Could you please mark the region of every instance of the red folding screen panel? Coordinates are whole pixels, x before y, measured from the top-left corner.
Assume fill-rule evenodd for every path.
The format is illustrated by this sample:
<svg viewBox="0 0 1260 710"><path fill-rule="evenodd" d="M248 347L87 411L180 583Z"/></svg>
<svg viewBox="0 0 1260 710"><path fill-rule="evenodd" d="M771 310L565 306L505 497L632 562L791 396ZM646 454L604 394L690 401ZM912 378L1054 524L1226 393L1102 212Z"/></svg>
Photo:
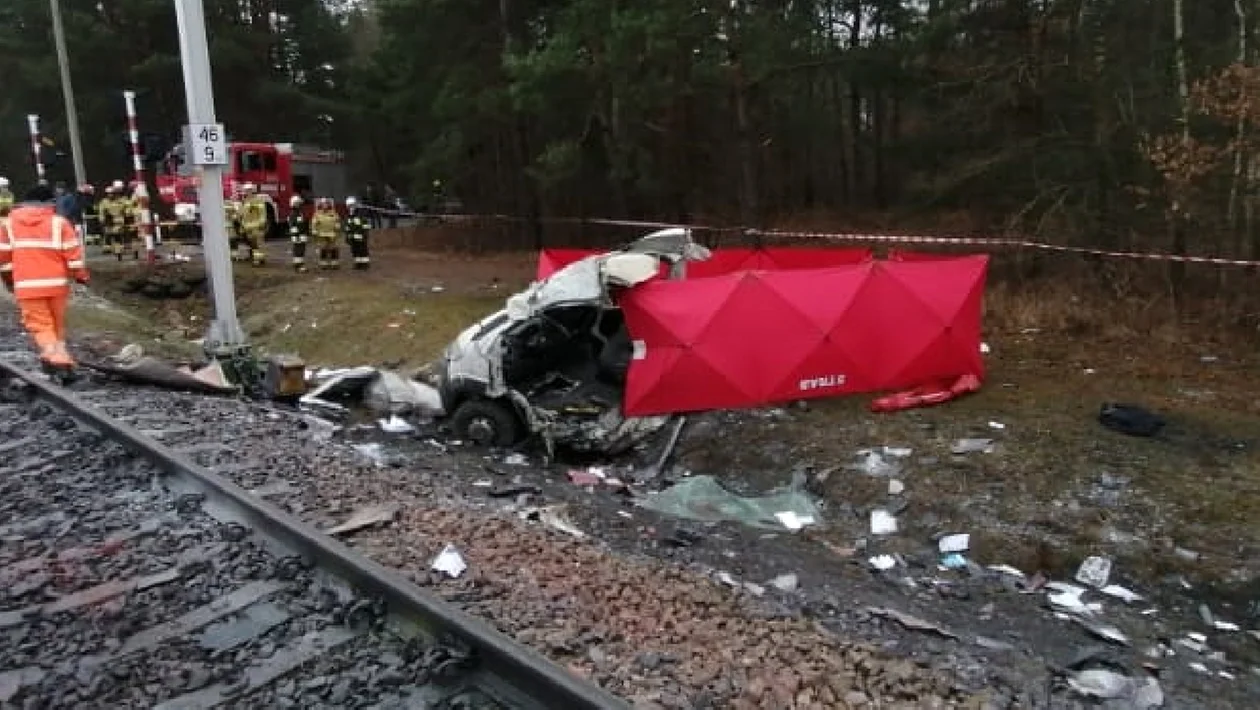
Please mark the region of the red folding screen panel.
<svg viewBox="0 0 1260 710"><path fill-rule="evenodd" d="M980 355L981 305L988 260L987 255L924 260L875 261L823 268L779 267L787 270L751 270L677 281L654 280L628 291L620 301L636 351L629 370L624 407L626 415L639 416L728 408L753 407L783 401L906 388L967 374L982 378L984 365Z"/></svg>

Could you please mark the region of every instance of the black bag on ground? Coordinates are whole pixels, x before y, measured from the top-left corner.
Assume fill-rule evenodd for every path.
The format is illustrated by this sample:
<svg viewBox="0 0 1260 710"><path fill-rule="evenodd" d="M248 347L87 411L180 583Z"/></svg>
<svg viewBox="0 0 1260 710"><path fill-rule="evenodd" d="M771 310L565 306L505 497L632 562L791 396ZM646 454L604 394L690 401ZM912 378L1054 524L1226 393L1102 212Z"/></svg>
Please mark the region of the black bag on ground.
<svg viewBox="0 0 1260 710"><path fill-rule="evenodd" d="M1099 422L1104 426L1115 431L1131 436L1152 437L1159 433L1165 425L1166 421L1162 417L1136 405L1109 403L1104 403L1098 416Z"/></svg>

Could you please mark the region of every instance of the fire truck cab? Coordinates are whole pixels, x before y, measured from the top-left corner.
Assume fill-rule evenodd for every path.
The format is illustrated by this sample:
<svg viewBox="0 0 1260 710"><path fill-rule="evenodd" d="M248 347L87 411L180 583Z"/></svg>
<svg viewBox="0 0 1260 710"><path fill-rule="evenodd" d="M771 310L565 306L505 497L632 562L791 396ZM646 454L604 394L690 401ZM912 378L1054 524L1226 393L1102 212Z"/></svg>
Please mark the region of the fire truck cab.
<svg viewBox="0 0 1260 710"><path fill-rule="evenodd" d="M225 199L230 198L242 184L253 183L268 201L268 216L272 236L279 236L281 226L288 217L292 195L301 195L305 201L304 209L312 210L315 198L328 197L337 200L339 205L349 193L345 158L343 152L287 143L254 143L234 142L229 144L230 160L223 178L223 192ZM197 193L199 177L193 165L187 162L183 144L174 147L163 161L157 180L160 200L173 211L176 221L190 226L199 220L198 197Z"/></svg>

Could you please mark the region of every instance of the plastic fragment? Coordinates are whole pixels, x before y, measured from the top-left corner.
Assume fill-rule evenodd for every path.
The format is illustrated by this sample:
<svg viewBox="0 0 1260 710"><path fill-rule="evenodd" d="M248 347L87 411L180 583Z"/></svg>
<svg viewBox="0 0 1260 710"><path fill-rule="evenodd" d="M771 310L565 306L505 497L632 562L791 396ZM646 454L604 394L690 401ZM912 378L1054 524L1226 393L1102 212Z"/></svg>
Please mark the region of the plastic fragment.
<svg viewBox="0 0 1260 710"><path fill-rule="evenodd" d="M995 565L989 565L987 569L1019 579L1026 579L1027 575L1020 570L1012 566L1003 564L999 564Z"/></svg>
<svg viewBox="0 0 1260 710"><path fill-rule="evenodd" d="M436 556L431 564L431 568L436 571L442 572L453 578L458 578L467 569L467 565L463 557L452 544L447 544L440 553Z"/></svg>
<svg viewBox="0 0 1260 710"><path fill-rule="evenodd" d="M985 438L963 438L955 441L951 448L951 453L958 455L973 453L992 453L994 449L993 440Z"/></svg>
<svg viewBox="0 0 1260 710"><path fill-rule="evenodd" d="M969 547L970 537L966 532L959 534L952 534L942 537L938 542L938 547L940 552L945 554L952 553L960 553L968 551Z"/></svg>
<svg viewBox="0 0 1260 710"><path fill-rule="evenodd" d="M775 577L768 583L783 592L791 592L796 590L799 583L797 575L793 573L789 573Z"/></svg>
<svg viewBox="0 0 1260 710"><path fill-rule="evenodd" d="M896 560L893 556L885 554L870 557L868 561L875 569L882 571L886 571L895 567L896 565Z"/></svg>
<svg viewBox="0 0 1260 710"><path fill-rule="evenodd" d="M1097 588L1106 587L1111 571L1112 564L1110 559L1098 556L1092 556L1085 559L1079 567L1075 577L1076 581Z"/></svg>
<svg viewBox="0 0 1260 710"><path fill-rule="evenodd" d="M898 528L896 517L881 509L876 509L871 511L870 520L871 533L877 535L886 535L896 533Z"/></svg>
<svg viewBox="0 0 1260 710"><path fill-rule="evenodd" d="M1112 584L1105 587L1100 590L1103 594L1120 599L1128 603L1132 603L1136 601L1140 601L1145 598L1141 595L1136 593L1124 587Z"/></svg>
<svg viewBox="0 0 1260 710"><path fill-rule="evenodd" d="M799 515L794 511L783 511L775 513L775 517L789 530L795 531L799 530L808 525L812 525L816 522L812 516L803 516Z"/></svg>

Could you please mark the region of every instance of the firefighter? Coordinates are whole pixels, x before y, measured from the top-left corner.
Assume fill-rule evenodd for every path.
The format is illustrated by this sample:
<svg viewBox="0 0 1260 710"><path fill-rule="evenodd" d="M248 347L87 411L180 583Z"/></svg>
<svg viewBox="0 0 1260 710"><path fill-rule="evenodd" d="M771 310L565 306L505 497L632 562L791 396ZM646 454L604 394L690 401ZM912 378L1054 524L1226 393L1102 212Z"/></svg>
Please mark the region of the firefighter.
<svg viewBox="0 0 1260 710"><path fill-rule="evenodd" d="M121 200L124 206L124 226L122 242L118 254L118 259L122 260L122 253L130 252L135 260L140 260L141 231L142 213L144 208L141 194L145 189L142 183L133 180L122 193Z"/></svg>
<svg viewBox="0 0 1260 710"><path fill-rule="evenodd" d="M359 209L357 199L349 196L345 201L347 212L344 228L345 233L353 261L353 268L357 270L367 270L370 266L370 260L368 250L368 236L370 229L368 220Z"/></svg>
<svg viewBox="0 0 1260 710"><path fill-rule="evenodd" d="M100 243L100 223L98 213L98 208L95 198L94 186L90 184L82 184L78 190L82 216L82 225L83 241L85 245L96 245Z"/></svg>
<svg viewBox="0 0 1260 710"><path fill-rule="evenodd" d="M319 198L316 203L316 209L310 224L310 231L315 240L317 248L318 267L323 270L339 268L340 264L338 241L342 227L340 219L335 210L331 198Z"/></svg>
<svg viewBox="0 0 1260 710"><path fill-rule="evenodd" d="M254 266L264 266L266 259L265 245L268 223L267 201L262 195L258 193L257 186L251 183L246 183L243 187L245 198L242 204L240 220L244 238L248 241L251 251L252 262Z"/></svg>
<svg viewBox="0 0 1260 710"><path fill-rule="evenodd" d="M14 204L14 196L10 189L10 185L9 180L5 177L0 177L0 217L8 215Z"/></svg>
<svg viewBox="0 0 1260 710"><path fill-rule="evenodd" d="M114 181L106 190L105 198L99 204L98 211L102 224L104 236L104 251L108 254L114 254L120 261L122 258L122 250L126 217L128 206L122 195L123 185L122 181Z"/></svg>
<svg viewBox="0 0 1260 710"><path fill-rule="evenodd" d="M303 211L303 199L295 194L290 200L290 212L288 220L288 231L292 246L292 262L295 272L304 273L308 270L305 263L305 256L308 242L311 232L310 220L306 217Z"/></svg>
<svg viewBox="0 0 1260 710"><path fill-rule="evenodd" d="M244 261L245 257L241 254L243 238L240 222L241 200L240 187L233 189L230 198L224 201L225 221L232 261Z"/></svg>
<svg viewBox="0 0 1260 710"><path fill-rule="evenodd" d="M15 207L0 225L0 275L6 288L12 292L18 304L23 324L38 348L42 366L51 373L67 378L73 374L75 363L66 346L65 319L71 280L85 285L89 279L82 248L73 224L56 213L53 192L41 184L27 193L25 201Z"/></svg>

